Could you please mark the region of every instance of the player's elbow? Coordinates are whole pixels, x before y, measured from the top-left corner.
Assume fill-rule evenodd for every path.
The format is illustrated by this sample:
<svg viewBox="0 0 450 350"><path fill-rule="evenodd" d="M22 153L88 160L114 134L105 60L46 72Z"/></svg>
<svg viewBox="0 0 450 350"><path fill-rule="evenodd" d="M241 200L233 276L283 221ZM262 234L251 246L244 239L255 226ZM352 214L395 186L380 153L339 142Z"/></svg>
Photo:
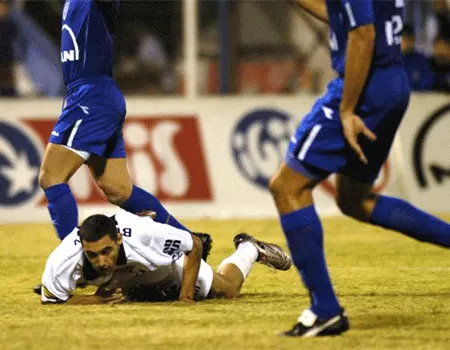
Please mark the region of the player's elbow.
<svg viewBox="0 0 450 350"><path fill-rule="evenodd" d="M192 234L193 244L193 248L189 255L191 254L195 254L195 256L199 256L201 260L201 258L203 253L203 244L201 240L197 236L193 235Z"/></svg>

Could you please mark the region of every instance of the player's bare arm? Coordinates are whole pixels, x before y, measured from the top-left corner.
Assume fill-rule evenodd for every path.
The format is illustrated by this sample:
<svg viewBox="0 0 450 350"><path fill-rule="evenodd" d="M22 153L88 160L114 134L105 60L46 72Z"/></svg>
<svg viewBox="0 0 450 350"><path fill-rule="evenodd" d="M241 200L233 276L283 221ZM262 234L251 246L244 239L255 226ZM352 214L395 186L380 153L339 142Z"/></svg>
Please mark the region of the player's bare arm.
<svg viewBox="0 0 450 350"><path fill-rule="evenodd" d="M323 22L328 23L328 17L325 0L297 0L298 5L304 10L316 18Z"/></svg>
<svg viewBox="0 0 450 350"><path fill-rule="evenodd" d="M373 55L375 42L375 29L373 24L369 24L353 29L348 36L348 43L346 61L344 91L342 101L340 107L340 112L344 135L349 144L359 157L361 161L367 164L367 159L362 150L357 140L359 134L363 134L372 141L376 140L376 136L368 129L360 117L355 114L355 109L367 79Z"/></svg>
<svg viewBox="0 0 450 350"><path fill-rule="evenodd" d="M92 305L107 304L112 305L124 302L126 300L122 293L120 288L108 295L104 294L84 295L74 295L64 304L69 305Z"/></svg>
<svg viewBox="0 0 450 350"><path fill-rule="evenodd" d="M194 302L195 284L197 280L201 262L203 251L203 245L201 240L197 236L192 235L193 243L193 247L191 251L185 253L185 258L184 262L183 275L180 292L179 299L180 300L188 302Z"/></svg>
<svg viewBox="0 0 450 350"><path fill-rule="evenodd" d="M111 305L124 302L126 300L122 293L122 291L119 287L115 291L106 293L103 289L99 288L96 294L90 295L73 295L67 298L67 300L63 300L59 298L49 291L49 289L43 285L42 287L43 291L42 292L45 296L45 300L41 300L41 305L53 305L57 304L59 305L63 304L68 305L92 305L109 304Z"/></svg>

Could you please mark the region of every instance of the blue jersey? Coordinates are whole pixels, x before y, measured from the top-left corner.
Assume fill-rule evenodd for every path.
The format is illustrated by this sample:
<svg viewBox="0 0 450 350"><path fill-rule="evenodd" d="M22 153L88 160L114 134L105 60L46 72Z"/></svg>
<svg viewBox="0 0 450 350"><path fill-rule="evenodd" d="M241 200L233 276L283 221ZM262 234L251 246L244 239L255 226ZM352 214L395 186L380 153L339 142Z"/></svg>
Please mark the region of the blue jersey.
<svg viewBox="0 0 450 350"><path fill-rule="evenodd" d="M63 69L64 82L67 85L79 79L100 76L112 76L113 56L113 44L114 34L118 16L119 0L66 0L63 12L63 16L61 46L61 58Z"/></svg>
<svg viewBox="0 0 450 350"><path fill-rule="evenodd" d="M403 16L404 0L326 0L329 20L330 36L330 47L332 63L334 70L343 78L345 70L345 55L347 47L348 32L360 26L371 24L375 25L376 36L372 68L387 66L395 64L402 64L401 41L401 35L403 28Z"/></svg>

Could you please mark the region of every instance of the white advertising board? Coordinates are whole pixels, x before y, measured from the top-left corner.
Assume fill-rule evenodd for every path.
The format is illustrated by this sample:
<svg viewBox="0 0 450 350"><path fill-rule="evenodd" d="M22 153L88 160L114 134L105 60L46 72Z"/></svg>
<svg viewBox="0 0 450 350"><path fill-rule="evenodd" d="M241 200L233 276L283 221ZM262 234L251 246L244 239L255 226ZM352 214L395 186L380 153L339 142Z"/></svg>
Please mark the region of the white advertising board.
<svg viewBox="0 0 450 350"><path fill-rule="evenodd" d="M446 213L450 213L450 95L421 94L416 96L412 99L405 119L401 126L399 134L404 161L404 182L407 186L407 197L415 204L421 208L428 211Z"/></svg>
<svg viewBox="0 0 450 350"><path fill-rule="evenodd" d="M266 186L269 179L275 172L282 160L289 140L297 124L310 109L315 100L314 96L302 95L293 97L279 97L249 98L245 97L196 99L171 99L129 98L127 102L128 115L124 130L129 169L135 184L153 193L179 218L215 217L276 217L275 207ZM45 198L38 185L37 178L46 142L61 108L61 101L45 100L5 101L0 102L0 222L43 221L48 220ZM81 218L95 212L113 212L118 209L108 204L90 177L88 169L84 166L69 183L78 203ZM400 150L398 158L394 152L376 184L381 190L392 195L402 195L404 184L401 154L405 149L405 143L401 141L396 149ZM330 181L318 187L314 195L321 215L339 214L332 196L334 182Z"/></svg>

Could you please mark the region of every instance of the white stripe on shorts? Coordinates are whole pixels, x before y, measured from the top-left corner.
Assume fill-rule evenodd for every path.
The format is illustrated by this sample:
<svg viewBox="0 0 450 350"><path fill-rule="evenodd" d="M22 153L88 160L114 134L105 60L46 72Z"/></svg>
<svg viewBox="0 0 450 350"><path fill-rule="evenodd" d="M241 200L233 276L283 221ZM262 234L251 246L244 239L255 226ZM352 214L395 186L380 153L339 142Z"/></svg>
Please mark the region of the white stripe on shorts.
<svg viewBox="0 0 450 350"><path fill-rule="evenodd" d="M82 121L82 119L79 119L75 124L73 129L68 140L67 145L68 147L72 147L73 140L75 136Z"/></svg>
<svg viewBox="0 0 450 350"><path fill-rule="evenodd" d="M62 146L69 150L75 153L85 160L86 161L88 160L91 155L91 153L84 151L74 149L65 145Z"/></svg>
<svg viewBox="0 0 450 350"><path fill-rule="evenodd" d="M321 129L323 125L317 124L312 129L304 143L300 150L298 157L299 160L304 160L305 157L314 140Z"/></svg>

